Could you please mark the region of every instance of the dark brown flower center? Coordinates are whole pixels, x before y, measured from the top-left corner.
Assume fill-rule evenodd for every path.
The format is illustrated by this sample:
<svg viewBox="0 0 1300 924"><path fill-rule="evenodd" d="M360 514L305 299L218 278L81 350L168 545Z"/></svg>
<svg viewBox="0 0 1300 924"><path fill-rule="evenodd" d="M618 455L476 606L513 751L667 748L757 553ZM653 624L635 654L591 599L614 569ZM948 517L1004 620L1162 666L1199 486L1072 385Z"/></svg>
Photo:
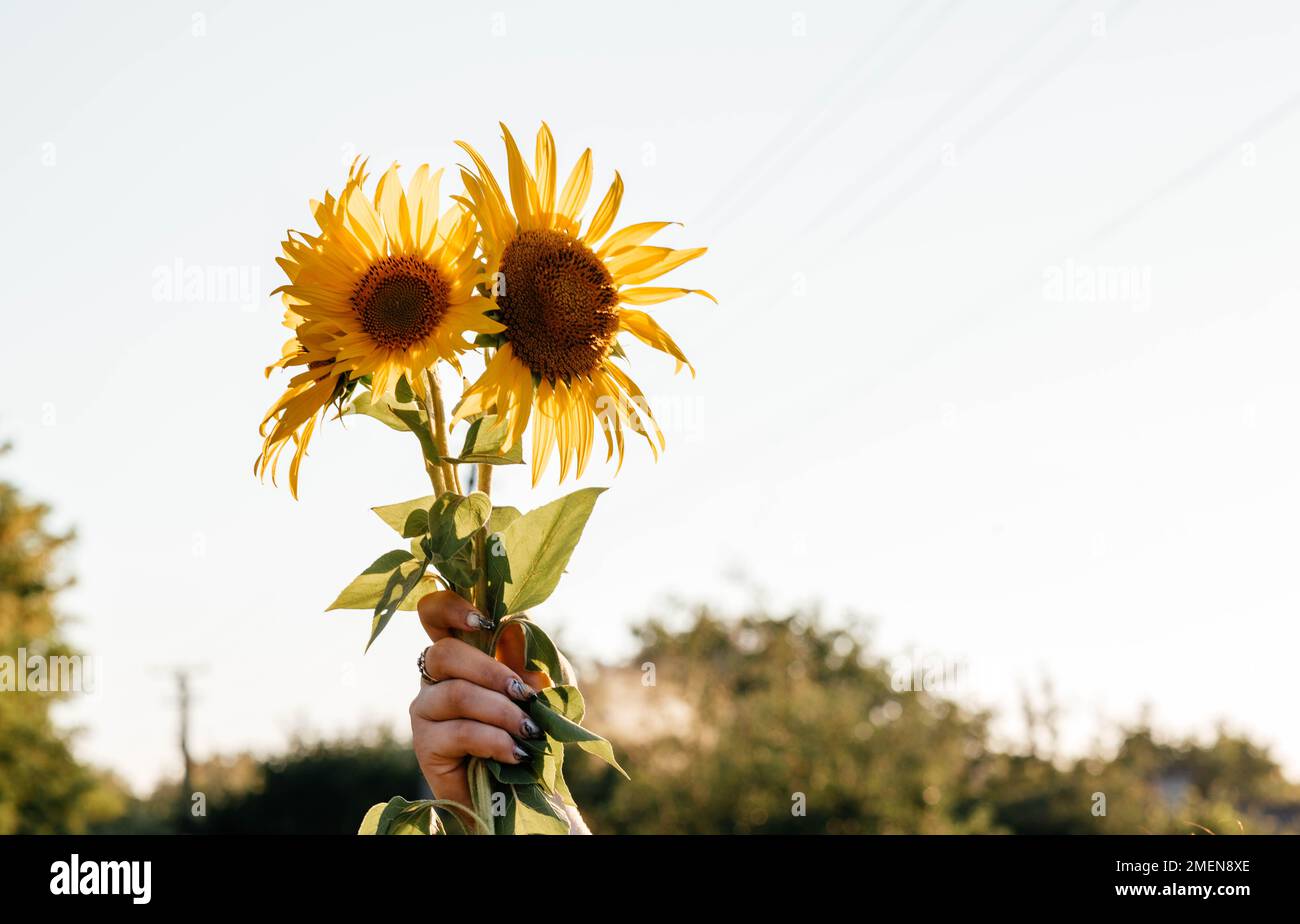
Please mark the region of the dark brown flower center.
<svg viewBox="0 0 1300 924"><path fill-rule="evenodd" d="M351 302L364 331L379 344L390 349L406 349L424 340L437 328L447 311L451 288L435 267L414 256L402 255L384 257L372 265L362 277L351 296Z"/></svg>
<svg viewBox="0 0 1300 924"><path fill-rule="evenodd" d="M585 244L556 230L527 230L517 233L503 252L500 269L503 279L497 297L502 322L515 355L534 373L550 381L591 374L603 362L618 328L618 296L608 269Z"/></svg>

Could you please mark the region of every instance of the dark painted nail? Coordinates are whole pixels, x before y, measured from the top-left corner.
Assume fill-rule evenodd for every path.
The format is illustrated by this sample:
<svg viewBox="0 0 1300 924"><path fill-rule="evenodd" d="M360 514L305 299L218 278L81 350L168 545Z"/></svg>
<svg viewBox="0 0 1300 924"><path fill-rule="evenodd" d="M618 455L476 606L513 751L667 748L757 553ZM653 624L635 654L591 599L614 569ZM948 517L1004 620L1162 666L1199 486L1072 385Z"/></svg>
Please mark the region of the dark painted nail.
<svg viewBox="0 0 1300 924"><path fill-rule="evenodd" d="M517 678L514 678L509 681L508 687L511 697L521 701L528 701L537 695L535 691Z"/></svg>
<svg viewBox="0 0 1300 924"><path fill-rule="evenodd" d="M534 721L529 718L525 718L522 723L521 727L523 735L528 738L537 738L541 737L542 733L541 729Z"/></svg>
<svg viewBox="0 0 1300 924"><path fill-rule="evenodd" d="M472 611L468 614L467 621L468 625L473 629L482 630L490 630L494 628L494 623L488 618L476 611Z"/></svg>
<svg viewBox="0 0 1300 924"><path fill-rule="evenodd" d="M527 751L516 744L513 748L513 754L519 762L523 762L527 760L529 756Z"/></svg>

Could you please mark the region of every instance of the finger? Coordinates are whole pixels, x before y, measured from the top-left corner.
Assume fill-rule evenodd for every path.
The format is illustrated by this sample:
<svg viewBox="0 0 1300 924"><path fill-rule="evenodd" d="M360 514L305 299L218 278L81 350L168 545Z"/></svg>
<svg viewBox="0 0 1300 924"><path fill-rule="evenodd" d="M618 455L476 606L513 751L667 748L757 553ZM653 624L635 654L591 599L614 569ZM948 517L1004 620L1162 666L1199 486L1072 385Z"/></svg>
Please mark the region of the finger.
<svg viewBox="0 0 1300 924"><path fill-rule="evenodd" d="M472 801L468 786L467 771L463 761L448 762L444 764L432 763L421 760L420 765L430 789L436 799L454 801L466 806L471 805Z"/></svg>
<svg viewBox="0 0 1300 924"><path fill-rule="evenodd" d="M537 689L543 689L554 685L562 678L550 678L545 671L535 672L526 670L526 643L524 627L517 622L511 622L504 627L498 639L496 651L496 658L513 670L528 684Z"/></svg>
<svg viewBox="0 0 1300 924"><path fill-rule="evenodd" d="M427 594L418 601L417 608L420 620L431 640L438 641L449 636L451 630L464 631L475 631L494 628L492 622L478 611L469 601L449 590Z"/></svg>
<svg viewBox="0 0 1300 924"><path fill-rule="evenodd" d="M512 735L527 738L539 738L542 734L541 729L522 709L504 695L462 679L452 679L424 686L412 704L412 715L434 723L457 719L469 719L500 728Z"/></svg>
<svg viewBox="0 0 1300 924"><path fill-rule="evenodd" d="M497 760L506 764L518 764L528 758L528 753L516 743L510 734L500 728L467 719L454 720L427 724L427 732L422 736L424 745L435 755L452 759L469 756Z"/></svg>
<svg viewBox="0 0 1300 924"><path fill-rule="evenodd" d="M462 679L505 695L514 701L525 702L531 700L536 694L536 690L524 682L513 669L458 638L444 638L426 649L424 662L425 672L434 680Z"/></svg>

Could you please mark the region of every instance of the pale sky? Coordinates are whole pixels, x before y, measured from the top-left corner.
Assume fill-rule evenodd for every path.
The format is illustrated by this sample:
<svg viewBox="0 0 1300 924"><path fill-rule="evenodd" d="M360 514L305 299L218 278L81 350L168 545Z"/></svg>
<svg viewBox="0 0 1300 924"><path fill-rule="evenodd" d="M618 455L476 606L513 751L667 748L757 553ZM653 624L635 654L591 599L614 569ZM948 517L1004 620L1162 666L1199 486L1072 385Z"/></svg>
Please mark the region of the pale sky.
<svg viewBox="0 0 1300 924"><path fill-rule="evenodd" d="M328 427L312 444L299 500L251 476L259 418L285 381L261 377L283 339L275 260L285 228L309 228L308 199L340 186L350 159L454 167L462 137L503 165L497 120L530 140L541 118L552 125L565 168L590 144L600 184L620 169L627 185L620 221L680 219L664 240L711 251L664 281L712 290L722 304L682 299L654 312L699 368L694 380L648 348L630 344L631 370L665 418L669 450L657 465L636 445L621 473L594 464L580 484L610 484L556 594L536 614L576 657L617 657L632 648L628 627L672 598L744 600L729 572L743 571L778 607L816 599L832 621L851 611L873 616L884 653L916 649L968 665L965 701L1001 708L1013 733L1019 687L1050 677L1066 711L1067 746L1084 748L1104 723L1133 719L1145 702L1169 733L1205 733L1221 718L1261 739L1300 775L1300 729L1293 716L1300 546L1300 277L1300 8L1286 2L996 2L532 4L481 4L33 4L0 12L0 165L7 191L0 297L5 323L0 433L17 444L0 469L78 530L70 636L102 668L102 690L65 708L63 719L86 727L78 751L142 787L179 770L169 668L195 666L194 752L281 749L296 728L331 734L405 723L422 631L403 615L365 656L366 614L322 612L340 587L394 542L369 507L428 493L412 448L371 420ZM554 470L535 493L522 470L498 475L497 500L528 509L561 494ZM167 293L175 269L234 270L245 292Z"/></svg>

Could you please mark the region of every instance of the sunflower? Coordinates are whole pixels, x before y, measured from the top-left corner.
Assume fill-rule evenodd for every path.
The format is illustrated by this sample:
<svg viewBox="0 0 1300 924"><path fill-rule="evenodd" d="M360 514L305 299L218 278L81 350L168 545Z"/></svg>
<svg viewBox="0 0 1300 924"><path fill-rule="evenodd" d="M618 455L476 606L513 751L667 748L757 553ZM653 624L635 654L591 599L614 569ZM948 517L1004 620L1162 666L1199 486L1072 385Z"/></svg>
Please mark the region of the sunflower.
<svg viewBox="0 0 1300 924"><path fill-rule="evenodd" d="M478 218L483 259L495 307L493 314L504 326L482 376L466 391L453 416L458 420L493 412L506 421L506 449L517 443L532 420L532 478L536 485L554 449L558 455L562 482L573 465L579 477L587 465L597 425L605 435L609 457L623 461L625 427L645 436L656 458L665 441L639 387L613 360L624 355L617 339L624 331L676 359L676 370L689 363L673 339L646 313L634 307L654 304L695 292L716 301L703 290L642 285L705 253L707 248L677 249L644 245L646 240L673 222L644 222L611 233L624 188L619 173L583 231L579 216L592 186L591 149L583 152L557 197L556 147L549 127L543 122L536 139L535 174L528 169L508 128L502 123L509 177L508 201L481 155L466 142L457 142L471 157L477 172L461 169L468 199L463 201Z"/></svg>
<svg viewBox="0 0 1300 924"><path fill-rule="evenodd" d="M296 446L289 472L291 492L297 497L298 471L312 433L331 402L341 402L363 378L375 394L386 394L402 376L423 396L425 372L441 358L458 367L457 353L472 348L465 332L495 333L503 328L484 314L495 305L474 290L484 279L482 263L476 259L477 237L473 214L456 202L440 216L437 211L440 170L431 174L427 164L418 168L404 190L394 165L378 180L372 201L364 192L367 176L364 162L354 162L342 193L311 204L319 235L290 231L282 245L286 256L277 259L290 281L279 288L286 306L285 325L295 331L278 360L266 369L297 368L283 396L267 411L260 430L265 442L254 469L262 477L269 469L274 480L280 454L291 441Z"/></svg>

